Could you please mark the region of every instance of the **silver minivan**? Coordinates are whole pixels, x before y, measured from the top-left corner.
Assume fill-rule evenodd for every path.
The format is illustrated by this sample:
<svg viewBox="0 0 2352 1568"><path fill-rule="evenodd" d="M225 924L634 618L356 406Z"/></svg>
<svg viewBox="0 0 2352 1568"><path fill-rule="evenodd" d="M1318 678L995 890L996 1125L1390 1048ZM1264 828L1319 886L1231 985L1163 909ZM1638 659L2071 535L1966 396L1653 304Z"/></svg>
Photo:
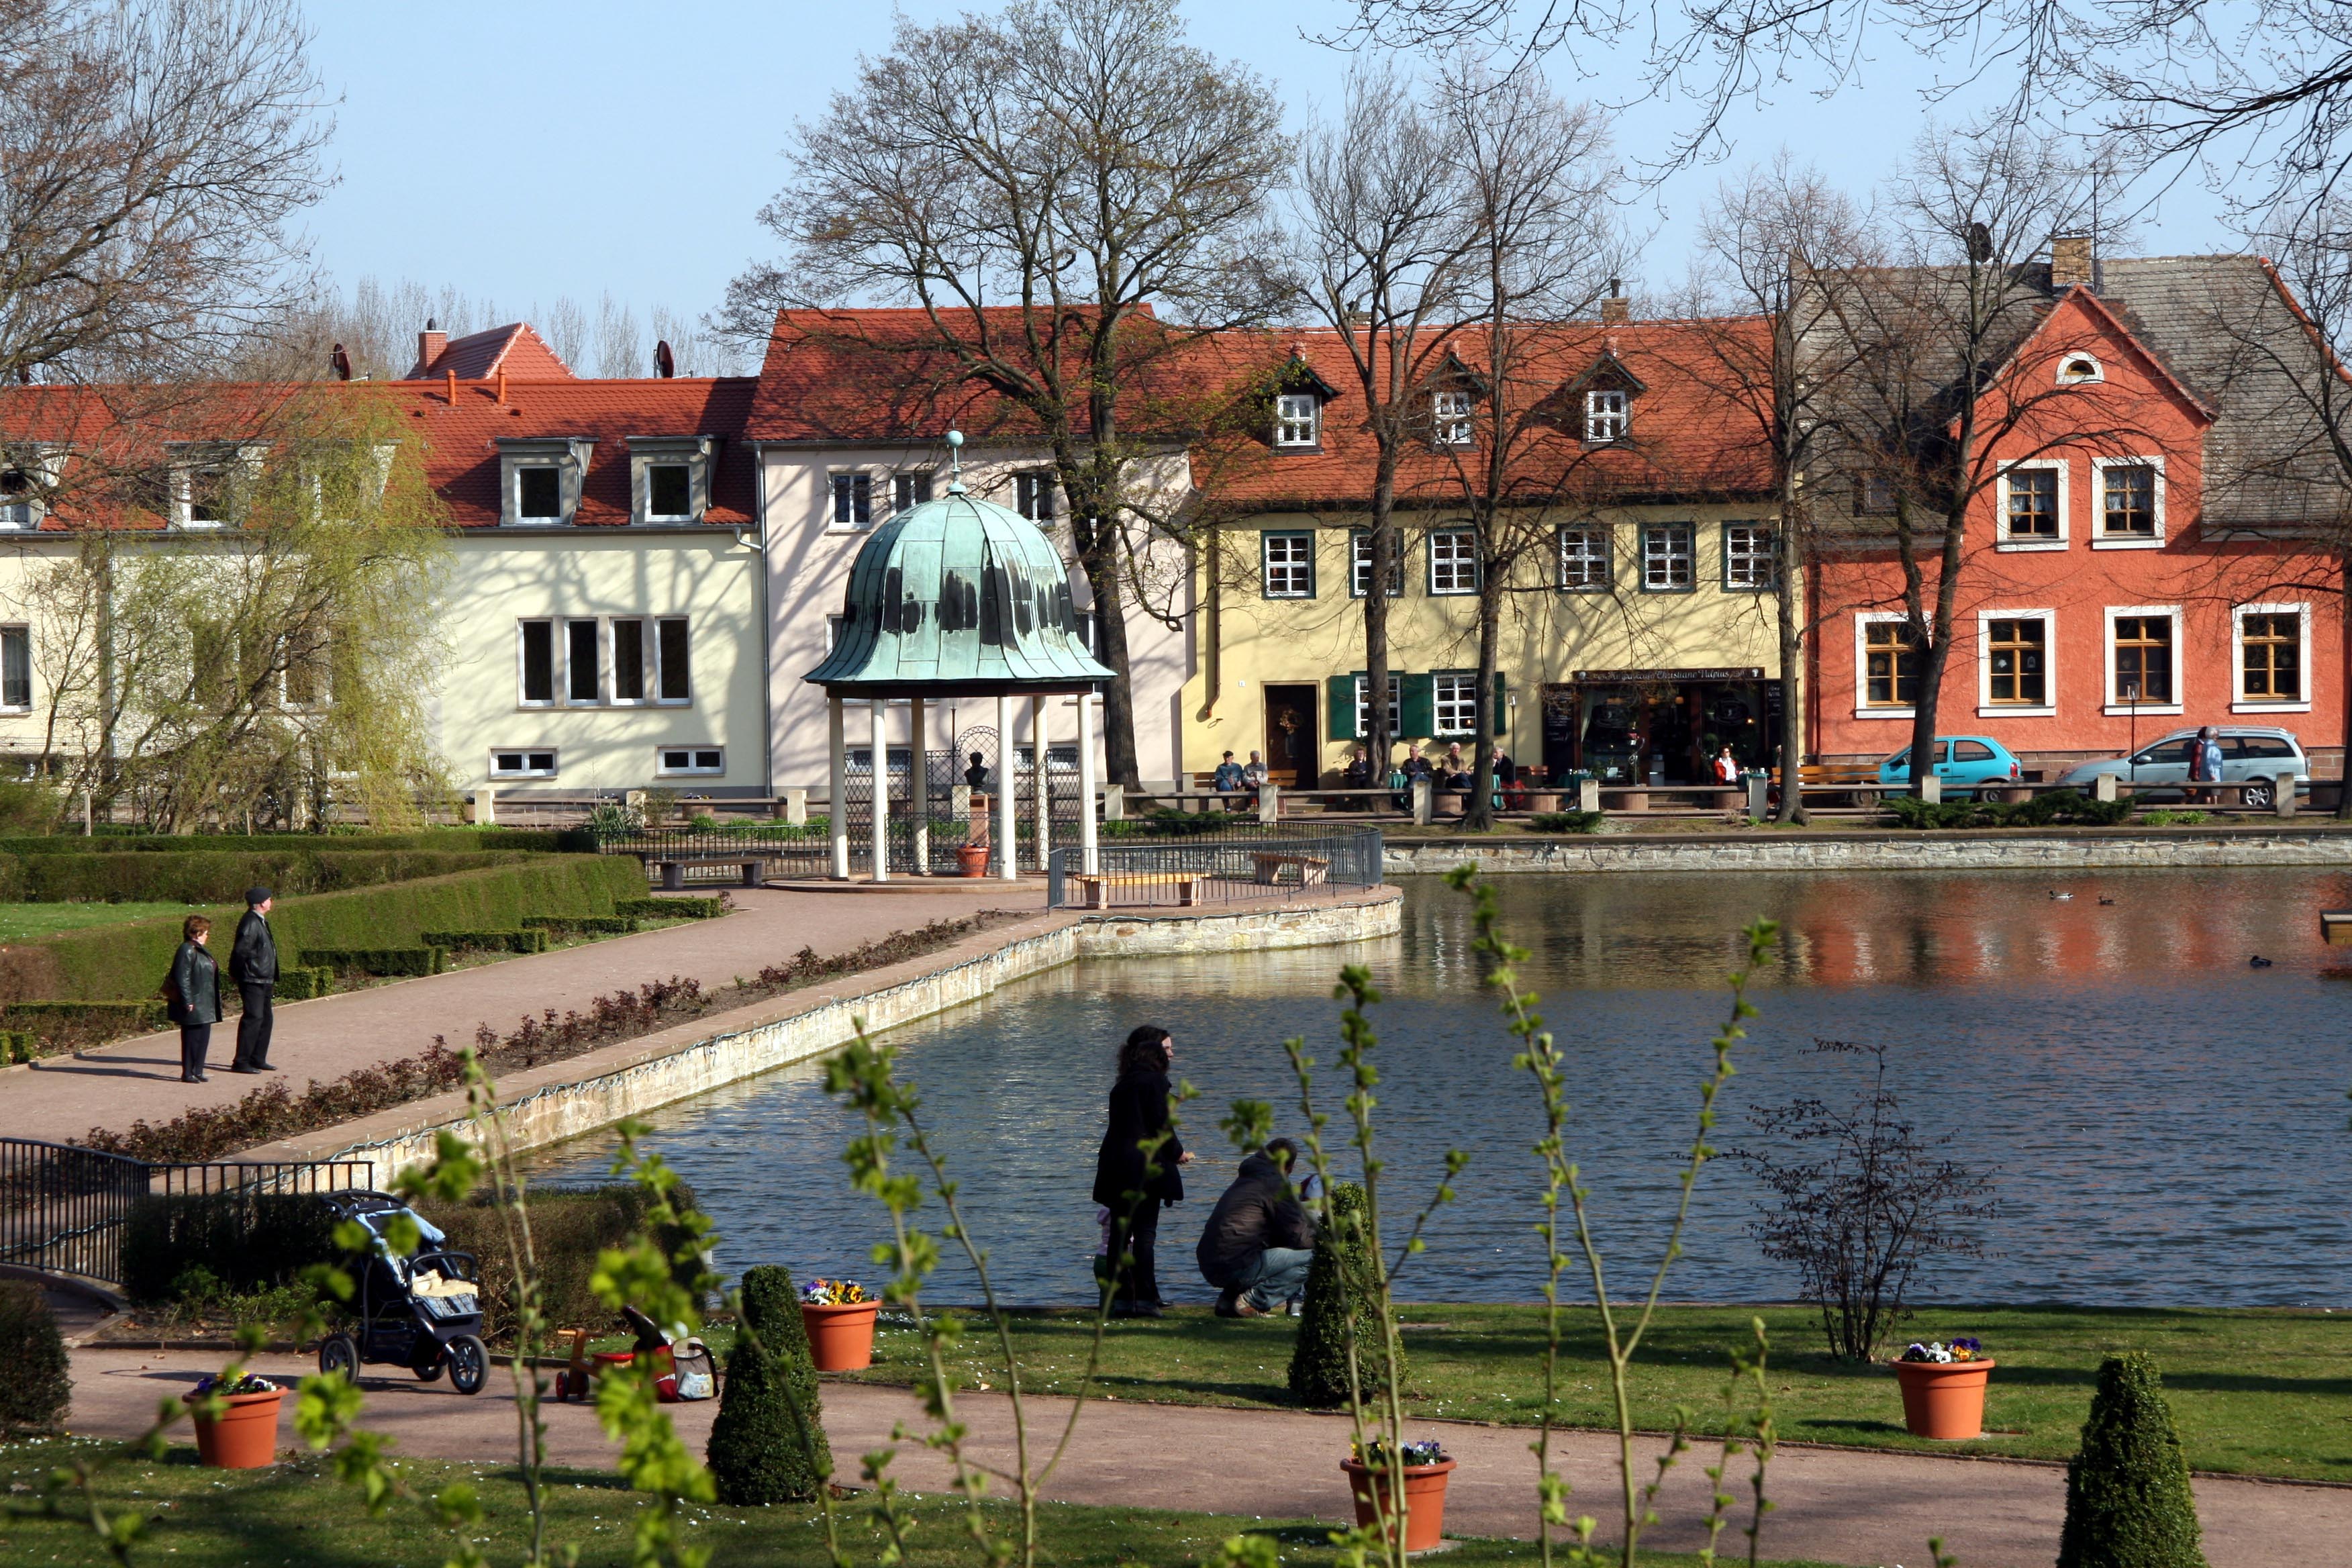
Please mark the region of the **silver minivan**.
<svg viewBox="0 0 2352 1568"><path fill-rule="evenodd" d="M2221 782L2242 782L2254 786L2241 792L2244 805L2259 809L2276 805L2275 781L2291 776L2297 781L2298 793L2308 794L2310 765L2295 733L2280 728L2220 725L2216 730L2222 753ZM2140 786L2143 798L2152 795L2146 785L2189 784L2190 750L2200 731L2188 728L2168 733L2128 756L2080 763L2055 782L2089 791L2095 777L2106 773Z"/></svg>

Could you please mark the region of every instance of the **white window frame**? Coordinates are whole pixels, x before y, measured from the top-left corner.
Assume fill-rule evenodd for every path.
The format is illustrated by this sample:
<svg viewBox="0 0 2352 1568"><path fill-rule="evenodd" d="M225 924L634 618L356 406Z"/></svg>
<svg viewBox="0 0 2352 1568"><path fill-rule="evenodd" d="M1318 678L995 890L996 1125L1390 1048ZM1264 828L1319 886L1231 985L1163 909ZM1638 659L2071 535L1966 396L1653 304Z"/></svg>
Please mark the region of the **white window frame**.
<svg viewBox="0 0 2352 1568"><path fill-rule="evenodd" d="M491 780L552 780L560 775L560 750L552 747L526 746L522 747L493 747L490 752L490 764L488 775ZM525 766L520 769L506 769L499 766L499 757L510 754L523 757ZM542 770L530 765L533 757L543 755L549 759L549 765Z"/></svg>
<svg viewBox="0 0 2352 1568"><path fill-rule="evenodd" d="M1696 592L1699 583L1697 524L1691 521L1662 521L1642 523L1638 536L1640 552L1638 585L1643 593L1684 594ZM1651 542L1654 534L1670 542L1678 532L1685 544L1683 558L1687 567L1687 580L1680 584L1653 583L1651 570L1653 556ZM1662 563L1675 559L1671 549L1655 556Z"/></svg>
<svg viewBox="0 0 2352 1568"><path fill-rule="evenodd" d="M1316 597L1316 539L1312 531L1298 530L1266 530L1261 531L1261 581L1265 599L1310 600ZM1275 585L1278 570L1286 582L1293 572L1300 574L1301 586L1278 588ZM1303 551L1298 559L1276 561L1277 547L1286 552L1295 548Z"/></svg>
<svg viewBox="0 0 2352 1568"><path fill-rule="evenodd" d="M2071 477L2069 461L2063 458L2039 458L2002 463L1999 466L1996 488L1996 551L2016 552L2063 551L2069 547ZM2010 509L2010 472L2018 469L2054 469L2057 475L2055 496L2057 531L2055 538L2011 539L2009 534Z"/></svg>
<svg viewBox="0 0 2352 1568"><path fill-rule="evenodd" d="M1610 444L1625 439L1630 432L1630 393L1622 389L1590 389L1583 394L1583 440L1591 444Z"/></svg>
<svg viewBox="0 0 2352 1568"><path fill-rule="evenodd" d="M0 687L0 713L21 715L34 712L37 704L37 673L34 662L30 624L22 622L0 625L0 639L15 637L22 638L25 646L26 681L26 699L22 704L5 701L5 687Z"/></svg>
<svg viewBox="0 0 2352 1568"><path fill-rule="evenodd" d="M574 522L596 443L593 439L575 437L515 437L497 439L500 460L501 525L552 529ZM556 475L558 512L556 516L524 518L521 512L520 477L524 469L551 468Z"/></svg>
<svg viewBox="0 0 2352 1568"><path fill-rule="evenodd" d="M1465 672L1436 672L1432 675L1432 714L1433 738L1457 739L1464 736L1475 735L1479 697L1477 673L1474 670ZM1449 707L1459 710L1466 700L1470 710L1470 721L1466 727L1448 728L1442 718ZM1465 700L1458 695L1449 698L1442 694L1447 682L1467 683L1470 695Z"/></svg>
<svg viewBox="0 0 2352 1568"><path fill-rule="evenodd" d="M2185 712L2184 623L2182 606L2177 605L2111 606L2105 607L2103 637L2104 658L2103 712L2107 716L2154 715L2178 715ZM2116 622L2121 617L2168 617L2172 623L2173 698L2169 702L2132 704L2117 701L2117 658Z"/></svg>
<svg viewBox="0 0 2352 1568"><path fill-rule="evenodd" d="M1452 448L1471 447L1475 442L1474 399L1469 390L1437 390L1432 394L1433 444L1440 447Z"/></svg>
<svg viewBox="0 0 2352 1568"><path fill-rule="evenodd" d="M1867 632L1869 626L1907 622L1908 617L1904 612L1857 612L1854 617L1854 681L1853 717L1859 720L1910 720L1916 717L1916 707L1911 704L1874 705L1868 702L1868 659L1870 651Z"/></svg>
<svg viewBox="0 0 2352 1568"><path fill-rule="evenodd" d="M890 500L893 517L929 502L932 498L931 491L935 489L934 470L927 468L895 471L891 476ZM900 501L900 491L906 491L907 500ZM917 491L928 492L918 496Z"/></svg>
<svg viewBox="0 0 2352 1568"><path fill-rule="evenodd" d="M1433 597L1474 595L1479 592L1477 550L1475 531L1467 527L1429 530L1427 541L1427 594ZM1439 586L1441 564L1446 569L1446 574L1458 582L1466 574L1467 586ZM1458 559L1453 558L1450 549L1441 549L1441 541L1459 541L1464 550Z"/></svg>
<svg viewBox="0 0 2352 1568"><path fill-rule="evenodd" d="M631 487L631 521L639 524L698 522L709 508L715 441L708 437L633 437L628 438ZM653 509L651 469L681 467L687 470L687 511L680 513L656 512Z"/></svg>
<svg viewBox="0 0 2352 1568"><path fill-rule="evenodd" d="M1977 616L1979 683L1978 717L1984 718L2055 717L2057 710L2057 696L2060 689L2054 610L2049 608L1981 609ZM1990 696L1990 623L1998 620L2020 620L2039 619L2045 625L2043 640L2045 703L2036 705L1994 704Z"/></svg>
<svg viewBox="0 0 2352 1568"><path fill-rule="evenodd" d="M699 743L663 744L656 747L656 777L714 777L723 775L726 771L724 747ZM685 752L688 758L688 765L672 766L667 758L671 752ZM706 752L713 754L719 759L713 765L700 765L699 755Z"/></svg>
<svg viewBox="0 0 2352 1568"><path fill-rule="evenodd" d="M528 710L547 710L563 706L562 694L565 689L563 651L561 642L563 616L519 616L516 621L515 666L517 708ZM550 637L550 695L544 699L534 699L528 696L525 648L525 626L541 624L547 625Z"/></svg>
<svg viewBox="0 0 2352 1568"><path fill-rule="evenodd" d="M1314 393L1282 393L1276 395L1274 413L1274 447L1282 449L1313 449L1320 445L1320 400Z"/></svg>
<svg viewBox="0 0 2352 1568"><path fill-rule="evenodd" d="M1015 510L1022 516L1034 522L1049 524L1059 520L1057 476L1053 470L1034 470L1014 475Z"/></svg>
<svg viewBox="0 0 2352 1568"><path fill-rule="evenodd" d="M27 482L27 491L19 500L0 500L0 532L37 532L49 511L47 496L59 482L62 465L63 449L44 445L20 449L23 455L14 461L0 454L0 469L20 472ZM22 521L11 515L22 509Z"/></svg>
<svg viewBox="0 0 2352 1568"><path fill-rule="evenodd" d="M2164 458L2160 455L2142 456L2094 457L2091 460L2094 512L2090 547L2095 550L2143 550L2162 548L2167 541L2166 479ZM2154 469L2153 506L2154 531L2150 537L2105 533L2105 474L2108 468L2147 468Z"/></svg>
<svg viewBox="0 0 2352 1568"><path fill-rule="evenodd" d="M1369 738L1369 703L1367 700L1368 675L1360 674L1353 677L1355 736L1360 741ZM1393 741L1401 733L1402 694L1402 673L1391 670L1388 677L1390 688L1390 733Z"/></svg>
<svg viewBox="0 0 2352 1568"><path fill-rule="evenodd" d="M514 526L551 527L562 526L571 520L563 506L563 466L560 460L516 459L508 464L509 509ZM553 516L526 515L522 510L522 478L527 471L549 473L554 478L557 489L558 510Z"/></svg>
<svg viewBox="0 0 2352 1568"><path fill-rule="evenodd" d="M604 658L609 635L604 619L592 616L563 616L555 617L558 629L558 676L559 696L555 706L566 708L588 708L608 706L608 693L604 675ZM593 657L593 696L586 698L573 696L573 628L583 625L589 627Z"/></svg>
<svg viewBox="0 0 2352 1568"><path fill-rule="evenodd" d="M1722 590L1727 593L1772 593L1777 585L1777 542L1774 536L1774 524L1759 520L1724 521L1718 531L1722 558L1720 578ZM1760 535L1764 543L1760 555L1751 552L1736 557L1731 546L1735 530L1744 530ZM1761 581L1735 582L1733 573L1735 559L1751 563L1761 563Z"/></svg>
<svg viewBox="0 0 2352 1568"><path fill-rule="evenodd" d="M1606 524L1564 525L1558 530L1555 543L1556 585L1560 592L1581 594L1608 593L1614 590L1613 528ZM1598 556L1587 554L1577 557L1580 561L1598 561L1599 581L1580 583L1570 581L1569 564L1570 560L1569 542L1571 537L1596 539L1599 542Z"/></svg>
<svg viewBox="0 0 2352 1568"><path fill-rule="evenodd" d="M620 615L604 617L603 655L609 677L604 685L606 705L624 708L655 707L658 689L658 637L656 616ZM625 698L619 691L620 661L617 654L621 644L617 627L624 623L638 626L640 696Z"/></svg>
<svg viewBox="0 0 2352 1568"><path fill-rule="evenodd" d="M2105 383L2104 368L2095 355L2084 351L2070 351L2060 355L2053 377L2054 384L2060 385L2074 385ZM2089 368L2086 374L2074 374L2074 367L2079 363L2086 363Z"/></svg>
<svg viewBox="0 0 2352 1568"><path fill-rule="evenodd" d="M2315 673L2312 661L2311 605L2305 603L2249 604L2233 607L2231 614L2231 711L2237 713L2312 712L2312 691ZM2248 700L2244 698L2244 619L2247 615L2296 616L2299 627L2299 665L2303 684L2303 697L2298 700Z"/></svg>
<svg viewBox="0 0 2352 1568"><path fill-rule="evenodd" d="M1360 599L1366 597L1370 580L1371 535L1370 529L1350 530L1349 542L1349 589L1350 598ZM1393 600L1404 596L1407 561L1410 552L1409 539L1400 529L1396 533L1391 582L1387 596Z"/></svg>
<svg viewBox="0 0 2352 1568"><path fill-rule="evenodd" d="M824 492L824 532L839 534L861 532L872 527L877 515L873 501L873 476L870 471L857 468L827 469ZM866 517L862 521L856 517L856 487L859 479L866 482ZM845 503L852 515L845 521L840 514ZM845 482L849 486L845 497L842 487Z"/></svg>

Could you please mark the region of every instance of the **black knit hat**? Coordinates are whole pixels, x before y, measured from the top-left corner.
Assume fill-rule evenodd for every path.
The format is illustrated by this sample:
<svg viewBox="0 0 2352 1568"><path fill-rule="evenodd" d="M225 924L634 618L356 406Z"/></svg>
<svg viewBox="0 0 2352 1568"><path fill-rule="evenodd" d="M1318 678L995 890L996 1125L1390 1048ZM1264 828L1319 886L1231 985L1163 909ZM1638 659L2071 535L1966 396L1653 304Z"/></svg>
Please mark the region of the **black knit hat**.
<svg viewBox="0 0 2352 1568"><path fill-rule="evenodd" d="M246 894L246 901L248 907L257 907L261 904L269 901L272 896L270 889L265 887L256 886L247 889Z"/></svg>

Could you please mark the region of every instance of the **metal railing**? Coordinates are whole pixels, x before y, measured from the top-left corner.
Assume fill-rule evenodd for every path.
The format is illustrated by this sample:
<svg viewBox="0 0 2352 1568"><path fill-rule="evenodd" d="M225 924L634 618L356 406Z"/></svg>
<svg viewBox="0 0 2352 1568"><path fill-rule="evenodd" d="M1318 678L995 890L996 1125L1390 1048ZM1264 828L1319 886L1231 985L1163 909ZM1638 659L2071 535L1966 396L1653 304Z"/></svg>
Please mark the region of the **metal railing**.
<svg viewBox="0 0 2352 1568"><path fill-rule="evenodd" d="M1381 880L1382 834L1375 828L1339 833L1263 835L1235 838L1205 837L1182 840L1099 846L1096 871L1081 870L1080 850L1067 848L1054 851L1049 860L1047 899L1049 908L1188 907L1296 897L1304 890L1378 886Z"/></svg>
<svg viewBox="0 0 2352 1568"><path fill-rule="evenodd" d="M119 1285L123 1281L121 1249L125 1228L138 1205L158 1198L292 1195L369 1188L374 1167L370 1161L157 1163L35 1140L0 1138L0 1262Z"/></svg>

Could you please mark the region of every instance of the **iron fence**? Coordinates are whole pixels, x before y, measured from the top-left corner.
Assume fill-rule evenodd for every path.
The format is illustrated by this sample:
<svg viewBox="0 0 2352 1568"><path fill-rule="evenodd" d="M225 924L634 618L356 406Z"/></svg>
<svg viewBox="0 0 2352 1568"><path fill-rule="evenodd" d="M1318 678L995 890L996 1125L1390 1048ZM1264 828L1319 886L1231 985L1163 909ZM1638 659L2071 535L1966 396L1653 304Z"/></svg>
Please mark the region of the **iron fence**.
<svg viewBox="0 0 2352 1568"><path fill-rule="evenodd" d="M1381 882L1382 834L1375 828L1341 833L1260 835L1245 838L1209 837L1148 843L1104 844L1098 848L1097 871L1083 871L1077 848L1055 849L1049 861L1047 898L1051 908L1188 907L1297 896L1303 889L1373 887Z"/></svg>
<svg viewBox="0 0 2352 1568"><path fill-rule="evenodd" d="M122 1282L121 1247L125 1227L137 1205L152 1199L310 1194L368 1188L373 1184L373 1165L370 1161L157 1163L35 1140L0 1138L0 1262L119 1285Z"/></svg>

